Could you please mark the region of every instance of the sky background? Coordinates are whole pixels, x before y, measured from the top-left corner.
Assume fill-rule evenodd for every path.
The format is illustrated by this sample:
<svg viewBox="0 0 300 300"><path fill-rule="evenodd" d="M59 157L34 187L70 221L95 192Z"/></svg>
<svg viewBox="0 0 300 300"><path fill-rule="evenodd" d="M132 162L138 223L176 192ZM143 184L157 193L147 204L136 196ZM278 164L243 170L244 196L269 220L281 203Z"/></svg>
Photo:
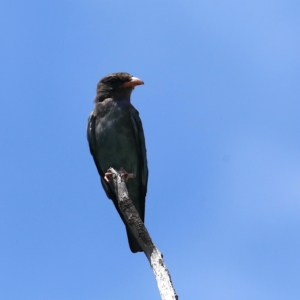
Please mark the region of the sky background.
<svg viewBox="0 0 300 300"><path fill-rule="evenodd" d="M140 113L145 132L150 174L146 208L146 225L155 243L163 254L179 299L230 300L299 300L300 290L300 17L300 1L205 1L121 1L81 0L25 1L3 0L0 5L1 58L0 86L1 107L0 116L0 300L37 300L160 299L154 276L144 253L132 254L129 249L124 227L112 204L104 194L86 141L86 120L93 107L96 84L105 74L121 71L128 72L144 80L146 85L137 87L132 94L132 103Z"/></svg>

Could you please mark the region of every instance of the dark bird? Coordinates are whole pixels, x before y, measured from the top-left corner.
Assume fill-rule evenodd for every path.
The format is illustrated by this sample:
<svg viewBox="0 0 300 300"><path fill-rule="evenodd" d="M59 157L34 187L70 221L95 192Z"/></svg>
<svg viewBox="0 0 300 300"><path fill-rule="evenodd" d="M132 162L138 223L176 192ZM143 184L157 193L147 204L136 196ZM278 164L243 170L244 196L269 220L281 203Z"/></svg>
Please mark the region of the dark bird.
<svg viewBox="0 0 300 300"><path fill-rule="evenodd" d="M129 174L128 177L134 177L126 182L129 195L143 222L144 222L145 206L145 199L147 190L148 172L145 141L143 129L140 117L138 112L132 105L130 101L131 94L135 86L143 84L143 81L127 73L116 73L110 74L101 79L97 86L97 92L95 100L95 107L88 119L87 131L87 135L90 151L98 171L103 188L108 198L112 200L125 225L126 226L118 206L116 194L108 182L106 172L111 167L117 170L124 169ZM142 251L140 246L129 229L126 227L128 239L130 248L133 253Z"/></svg>

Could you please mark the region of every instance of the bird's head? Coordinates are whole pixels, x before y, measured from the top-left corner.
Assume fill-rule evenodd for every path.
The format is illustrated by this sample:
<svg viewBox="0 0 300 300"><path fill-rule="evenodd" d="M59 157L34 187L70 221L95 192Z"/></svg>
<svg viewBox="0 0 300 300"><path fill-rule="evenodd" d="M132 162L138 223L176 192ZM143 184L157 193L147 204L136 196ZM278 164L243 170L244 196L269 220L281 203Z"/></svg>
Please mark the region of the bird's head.
<svg viewBox="0 0 300 300"><path fill-rule="evenodd" d="M101 102L108 98L111 98L115 100L119 100L130 99L131 93L135 86L140 85L145 83L138 78L124 72L120 72L118 73L114 73L107 75L100 80L97 86L97 94L95 100L96 103Z"/></svg>

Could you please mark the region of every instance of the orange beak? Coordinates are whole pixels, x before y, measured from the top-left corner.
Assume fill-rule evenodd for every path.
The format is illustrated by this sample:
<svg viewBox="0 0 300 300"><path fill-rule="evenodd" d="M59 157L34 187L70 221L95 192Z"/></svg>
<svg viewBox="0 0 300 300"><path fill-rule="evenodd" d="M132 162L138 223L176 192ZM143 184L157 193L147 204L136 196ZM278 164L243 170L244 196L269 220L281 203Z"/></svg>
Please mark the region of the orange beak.
<svg viewBox="0 0 300 300"><path fill-rule="evenodd" d="M123 84L123 87L135 87L135 86L144 84L144 82L140 79L136 77L132 77L130 81Z"/></svg>

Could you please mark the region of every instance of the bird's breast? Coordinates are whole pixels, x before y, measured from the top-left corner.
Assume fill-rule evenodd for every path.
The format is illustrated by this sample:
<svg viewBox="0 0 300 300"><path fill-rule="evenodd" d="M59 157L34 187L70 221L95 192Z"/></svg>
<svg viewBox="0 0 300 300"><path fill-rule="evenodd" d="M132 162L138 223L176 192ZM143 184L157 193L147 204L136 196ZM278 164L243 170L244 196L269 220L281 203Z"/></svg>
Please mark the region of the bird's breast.
<svg viewBox="0 0 300 300"><path fill-rule="evenodd" d="M136 140L131 120L129 106L124 106L112 105L108 110L106 106L105 113L101 113L101 109L96 120L96 129L95 131L98 151L97 158L100 163L101 167L104 172L110 167L119 169L122 167L128 172L136 172L138 168L138 157Z"/></svg>

